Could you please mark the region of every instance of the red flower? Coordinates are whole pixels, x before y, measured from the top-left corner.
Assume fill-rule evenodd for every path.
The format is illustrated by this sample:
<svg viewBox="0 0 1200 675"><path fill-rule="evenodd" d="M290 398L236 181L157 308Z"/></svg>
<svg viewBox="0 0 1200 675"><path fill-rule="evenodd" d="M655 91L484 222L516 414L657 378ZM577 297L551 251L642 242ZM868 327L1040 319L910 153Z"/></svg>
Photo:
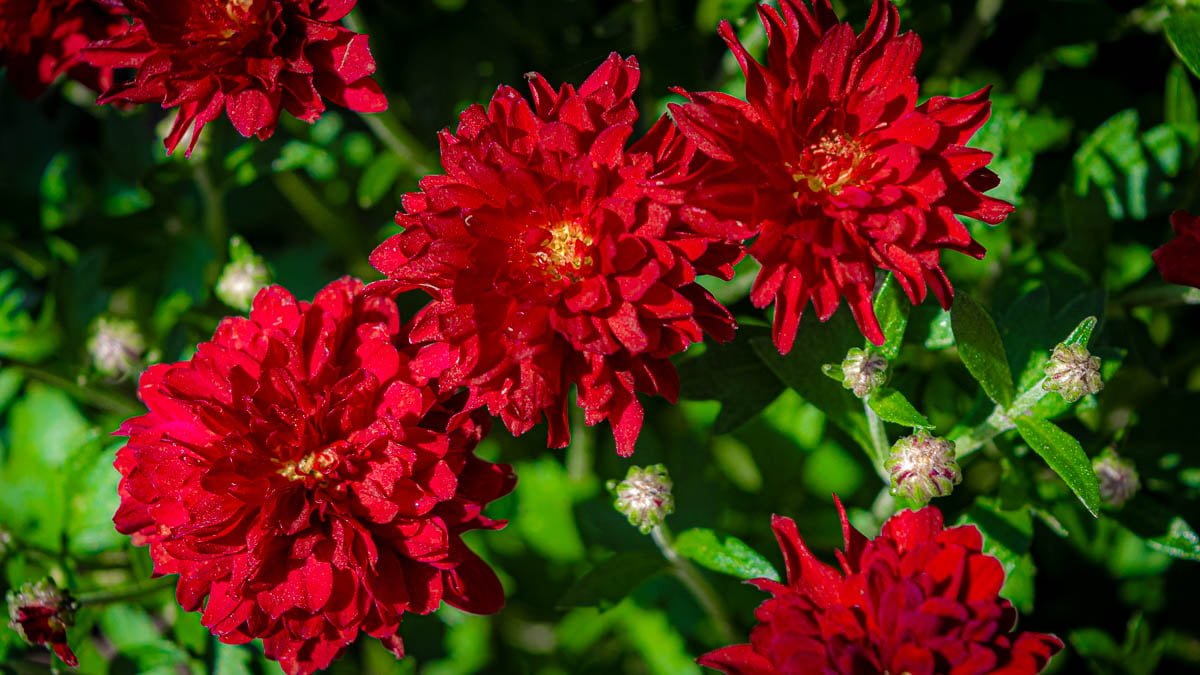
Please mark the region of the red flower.
<svg viewBox="0 0 1200 675"><path fill-rule="evenodd" d="M960 99L937 96L918 106L914 70L921 40L913 33L898 34L898 11L889 1L876 0L865 30L857 35L849 24L839 22L827 0L781 0L782 13L765 5L758 8L769 42L766 66L754 61L726 21L720 31L745 72L747 102L719 93L686 94L692 102L671 107L681 131L717 163L696 184L690 201L718 216L743 223L758 235L749 253L763 264L750 296L758 308L775 303L774 341L782 353L791 349L802 313L810 301L822 322L831 316L845 297L864 335L879 345L885 340L870 303L877 270L892 271L912 302L922 302L930 285L943 306L949 307L954 291L939 262L943 248L982 258L985 252L955 215L965 215L995 224L1001 222L1013 207L980 193L999 184L996 175L986 168L992 154L963 146L990 115L987 89Z"/></svg>
<svg viewBox="0 0 1200 675"><path fill-rule="evenodd" d="M67 643L67 628L73 625L76 605L69 593L58 589L52 580L46 580L25 584L18 590L9 592L7 599L10 625L27 642L34 645L48 645L63 662L72 667L78 666L78 659Z"/></svg>
<svg viewBox="0 0 1200 675"><path fill-rule="evenodd" d="M839 501L846 551L837 553L841 571L819 561L803 544L793 520L775 515L772 523L786 562L787 585L761 578L752 583L774 596L758 607L750 644L736 645L709 652L698 663L730 674L833 673L871 675L884 672L929 675L934 673L1026 675L1039 672L1063 644L1053 635L1029 632L1011 633L1018 615L1010 603L998 596L1005 575L1000 561L981 552L982 538L975 526L944 527L941 513L934 507L899 513L884 524L881 536L869 541L850 526Z"/></svg>
<svg viewBox="0 0 1200 675"><path fill-rule="evenodd" d="M1164 280L1170 283L1200 288L1200 217L1194 216L1183 211L1176 211L1171 216L1170 221L1177 237L1153 252L1153 258Z"/></svg>
<svg viewBox="0 0 1200 675"><path fill-rule="evenodd" d="M95 67L83 61L82 50L90 43L116 35L128 26L124 11L118 0L4 0L0 5L0 66L8 66L7 79L21 96L31 100L38 97L60 76L65 75L99 92L113 84L112 67Z"/></svg>
<svg viewBox="0 0 1200 675"><path fill-rule="evenodd" d="M378 638L399 657L404 653L397 629L403 612L430 613L443 601L476 614L496 612L504 603L502 588L492 570L463 544L460 534L471 529L499 529L504 523L480 515L485 504L511 491L515 480L510 468L475 458L473 448L487 430L487 416L462 411L462 399L439 397L430 383L410 372L408 352L398 345L402 325L393 299L364 291L361 283L344 278L321 291L312 303L301 303L277 285L260 291L248 318L227 318L189 362L153 366L142 375L140 393L151 412L126 422L118 432L130 440L117 454L121 505L114 519L118 530L149 546L157 575L178 574L177 598L186 611L203 610L202 622L221 640L234 645L262 637L267 656L280 661L287 673L305 673L326 667L361 631Z"/></svg>
<svg viewBox="0 0 1200 675"><path fill-rule="evenodd" d="M87 56L92 63L105 66L138 69L132 82L118 84L104 93L99 102L161 103L164 108L179 107L179 113L164 145L171 153L194 123L194 129L188 148L189 155L203 127L226 111L235 128L244 136L271 137L282 109L311 124L325 111L324 98L359 112L380 112L388 107L383 93L370 76L376 70L366 36L351 32L338 23L354 6L357 0L191 0L187 2L156 2L149 0L125 0L135 20L129 32L88 49Z"/></svg>
<svg viewBox="0 0 1200 675"><path fill-rule="evenodd" d="M372 264L403 287L424 289L435 298L415 319L411 339L423 344L419 365L447 387L468 386L473 405L485 405L518 435L546 416L552 448L568 444L567 395L574 384L588 424L610 420L621 455L632 454L644 414L635 392L658 394L675 401L679 379L669 359L708 333L723 341L731 337L735 326L728 312L696 282L697 273L730 277L740 247L723 244L685 223L669 189L652 201L646 195L658 181L687 165L694 153L670 125L662 122L644 140L626 150L638 114L633 98L640 74L636 61L613 55L577 89L565 84L557 93L541 75L529 74L532 104L510 87L501 87L486 108L475 104L462 114L458 132L441 134L441 156L446 175L423 178L420 192L407 195L396 220L406 231L384 242L372 255Z"/></svg>

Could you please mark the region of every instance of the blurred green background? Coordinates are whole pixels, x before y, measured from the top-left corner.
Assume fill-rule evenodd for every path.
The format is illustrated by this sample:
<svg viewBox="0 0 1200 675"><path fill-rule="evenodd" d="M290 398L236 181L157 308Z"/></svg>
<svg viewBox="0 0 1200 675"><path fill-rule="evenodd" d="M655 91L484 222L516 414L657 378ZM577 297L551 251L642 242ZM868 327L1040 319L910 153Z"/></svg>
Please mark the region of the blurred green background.
<svg viewBox="0 0 1200 675"><path fill-rule="evenodd" d="M351 22L370 37L392 110L372 119L333 109L312 127L287 117L269 142L245 141L222 119L208 127L192 159L164 155L164 112L94 107L93 95L70 82L31 104L0 83L0 522L17 543L5 558L0 590L52 573L75 589L120 587L149 578L149 556L111 528L117 502L113 428L136 411L135 376L102 373L87 348L100 317L128 318L144 335L146 361L182 360L233 309L213 294L234 234L244 238L284 286L303 298L341 274L375 278L366 257L391 232L400 196L436 167L436 130L454 126L458 112L535 69L554 82L580 82L613 51L639 56L644 129L664 110L672 86L740 92L741 78L715 33L718 20L732 20L747 43L761 52L764 36L748 0L537 1L533 0L361 0ZM1198 205L1196 79L1174 53L1163 28L1173 17L1194 18L1188 2L1117 0L904 0L903 25L923 38L922 95L961 94L992 84L995 114L972 144L996 152L1001 196L1018 204L1016 213L997 229L972 224L990 254L982 263L948 253L946 266L957 287L985 303L999 326L1013 372L1020 377L1087 315L1100 318L1092 350L1107 360L1105 392L1052 413L1091 456L1111 447L1138 463L1144 492L1124 508L1095 518L1014 434L1000 435L965 465L964 483L940 505L949 521L1006 522L1008 535L991 544L1011 573L1004 593L1022 610L1021 628L1057 633L1069 646L1051 667L1058 672L1142 673L1200 668L1199 558L1200 456L1194 424L1200 400L1197 294L1161 283L1148 254L1169 237L1168 212ZM568 451L545 451L544 428L514 440L498 425L479 453L517 466L520 486L488 511L511 525L468 539L501 573L510 600L501 615L477 618L450 609L405 620L402 631L411 658L398 663L372 639L361 639L330 671L337 673L692 673L694 657L725 642L646 538L614 511L603 483L623 477L630 461L617 458L607 427L581 431ZM698 527L737 537L782 569L768 523L772 512L793 516L813 550L829 561L841 538L830 494L840 494L857 525L871 535L894 507L865 452L815 395L755 351L765 317L744 299L754 270L747 266L734 282L709 285L745 321L737 342L722 348L696 348L680 358L686 401L675 407L653 399L633 463L665 463L675 481L677 512L668 521L675 533ZM256 647L222 647L162 589L134 601L82 608L70 636L84 673L277 672ZM944 434L992 409L956 355L947 314L931 303L914 309L893 382ZM822 328L809 316L790 369L835 360L861 341L844 315ZM763 595L734 577L707 571L743 641ZM0 671L46 672L49 658L0 629ZM869 2L835 2L841 15L861 27ZM410 311L424 300L401 298Z"/></svg>

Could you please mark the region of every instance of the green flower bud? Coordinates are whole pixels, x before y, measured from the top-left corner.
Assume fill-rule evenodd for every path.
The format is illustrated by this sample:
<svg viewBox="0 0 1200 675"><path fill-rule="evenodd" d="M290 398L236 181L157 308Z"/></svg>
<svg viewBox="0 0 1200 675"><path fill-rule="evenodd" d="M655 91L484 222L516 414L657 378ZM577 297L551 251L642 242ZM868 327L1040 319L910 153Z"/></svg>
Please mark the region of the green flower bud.
<svg viewBox="0 0 1200 675"><path fill-rule="evenodd" d="M272 280L271 272L262 258L254 253L247 243L239 237L233 237L230 243L231 261L223 268L214 291L220 300L231 307L243 311L248 311L256 294L263 288L270 284Z"/></svg>
<svg viewBox="0 0 1200 675"><path fill-rule="evenodd" d="M961 472L956 460L954 443L931 435L924 431L920 431L915 434L898 440L893 446L884 466L890 475L891 491L893 495L905 497L921 505L928 503L931 499L950 495L954 486L961 482Z"/></svg>
<svg viewBox="0 0 1200 675"><path fill-rule="evenodd" d="M1098 477L1101 499L1110 507L1119 508L1136 494L1140 487L1139 475L1134 464L1130 461L1120 457L1110 450L1103 453L1093 460L1093 469Z"/></svg>
<svg viewBox="0 0 1200 675"><path fill-rule="evenodd" d="M674 502L672 494L672 483L665 467L660 464L643 468L634 466L629 469L625 479L617 483L611 480L608 487L616 496L615 506L617 510L626 515L631 525L638 527L643 534L648 533L674 511Z"/></svg>
<svg viewBox="0 0 1200 675"><path fill-rule="evenodd" d="M848 353L841 366L843 376L842 385L847 389L852 391L858 398L863 398L886 383L888 376L888 361L880 354L853 347Z"/></svg>
<svg viewBox="0 0 1200 675"><path fill-rule="evenodd" d="M101 374L112 377L126 377L134 375L141 368L141 360L146 348L145 341L135 321L109 316L101 316L93 323L87 347L94 368Z"/></svg>
<svg viewBox="0 0 1200 675"><path fill-rule="evenodd" d="M1045 379L1042 385L1044 390L1058 392L1067 402L1075 402L1085 395L1098 393L1103 387L1100 371L1100 359L1091 355L1085 346L1077 344L1068 345L1060 344L1054 350L1050 359L1045 368Z"/></svg>

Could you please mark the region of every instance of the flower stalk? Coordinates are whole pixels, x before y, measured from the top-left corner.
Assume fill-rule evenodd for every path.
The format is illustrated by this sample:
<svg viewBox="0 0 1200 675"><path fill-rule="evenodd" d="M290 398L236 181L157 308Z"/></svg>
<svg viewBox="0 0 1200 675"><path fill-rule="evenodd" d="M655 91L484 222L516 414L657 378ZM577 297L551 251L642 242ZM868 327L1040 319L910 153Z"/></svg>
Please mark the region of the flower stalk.
<svg viewBox="0 0 1200 675"><path fill-rule="evenodd" d="M723 605L714 589L697 569L685 558L678 553L674 547L674 541L669 529L665 523L660 523L652 529L650 533L653 540L666 560L672 565L674 574L684 585L713 622L723 641L734 641L736 636Z"/></svg>

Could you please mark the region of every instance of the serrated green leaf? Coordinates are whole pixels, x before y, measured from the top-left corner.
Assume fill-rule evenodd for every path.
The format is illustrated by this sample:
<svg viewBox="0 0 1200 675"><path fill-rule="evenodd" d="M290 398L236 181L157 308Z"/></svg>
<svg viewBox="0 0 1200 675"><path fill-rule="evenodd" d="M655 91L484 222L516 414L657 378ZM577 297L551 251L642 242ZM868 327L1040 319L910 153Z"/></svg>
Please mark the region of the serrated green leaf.
<svg viewBox="0 0 1200 675"><path fill-rule="evenodd" d="M1057 473L1077 496L1092 515L1097 517L1100 507L1100 497L1098 480L1089 459L1077 440L1072 436L1048 421L1026 416L1018 416L1013 422L1021 436L1046 462L1049 467Z"/></svg>
<svg viewBox="0 0 1200 675"><path fill-rule="evenodd" d="M880 418L885 421L913 428L933 429L934 425L910 403L902 393L894 389L886 387L882 387L869 395L867 399L868 404Z"/></svg>
<svg viewBox="0 0 1200 675"><path fill-rule="evenodd" d="M786 388L770 368L758 357L750 343L751 338L769 336L768 329L756 326L746 326L739 330L738 338L727 344L707 344L702 355L684 361L679 366L682 398L693 400L718 400L721 404L721 410L714 424L713 432L717 434L729 433L751 419L777 398Z"/></svg>
<svg viewBox="0 0 1200 675"><path fill-rule="evenodd" d="M961 359L968 370L980 384L990 399L1006 408L1011 405L1014 397L1014 385L1005 350L1000 335L992 318L982 307L967 294L961 293L956 297L951 313L952 329Z"/></svg>
<svg viewBox="0 0 1200 675"><path fill-rule="evenodd" d="M666 569L667 564L664 558L656 552L621 552L595 566L576 582L562 597L556 605L561 608L597 606L606 607L617 604L652 576Z"/></svg>
<svg viewBox="0 0 1200 675"><path fill-rule="evenodd" d="M402 160L393 153L381 153L367 167L359 182L357 192L357 200L360 207L365 209L373 207L384 197L396 182L404 166Z"/></svg>
<svg viewBox="0 0 1200 675"><path fill-rule="evenodd" d="M874 301L874 310L885 337L884 345L874 348L890 361L898 357L907 327L911 304L893 275L889 275L879 290Z"/></svg>
<svg viewBox="0 0 1200 675"><path fill-rule="evenodd" d="M704 528L693 528L680 533L676 539L675 546L678 553L704 567L711 570L745 580L763 578L779 581L779 575L772 565L762 556L736 537L726 536L723 541L712 530Z"/></svg>
<svg viewBox="0 0 1200 675"><path fill-rule="evenodd" d="M1164 23L1164 29L1168 40L1182 61L1195 75L1200 76L1200 12L1192 11L1179 11L1171 14Z"/></svg>

